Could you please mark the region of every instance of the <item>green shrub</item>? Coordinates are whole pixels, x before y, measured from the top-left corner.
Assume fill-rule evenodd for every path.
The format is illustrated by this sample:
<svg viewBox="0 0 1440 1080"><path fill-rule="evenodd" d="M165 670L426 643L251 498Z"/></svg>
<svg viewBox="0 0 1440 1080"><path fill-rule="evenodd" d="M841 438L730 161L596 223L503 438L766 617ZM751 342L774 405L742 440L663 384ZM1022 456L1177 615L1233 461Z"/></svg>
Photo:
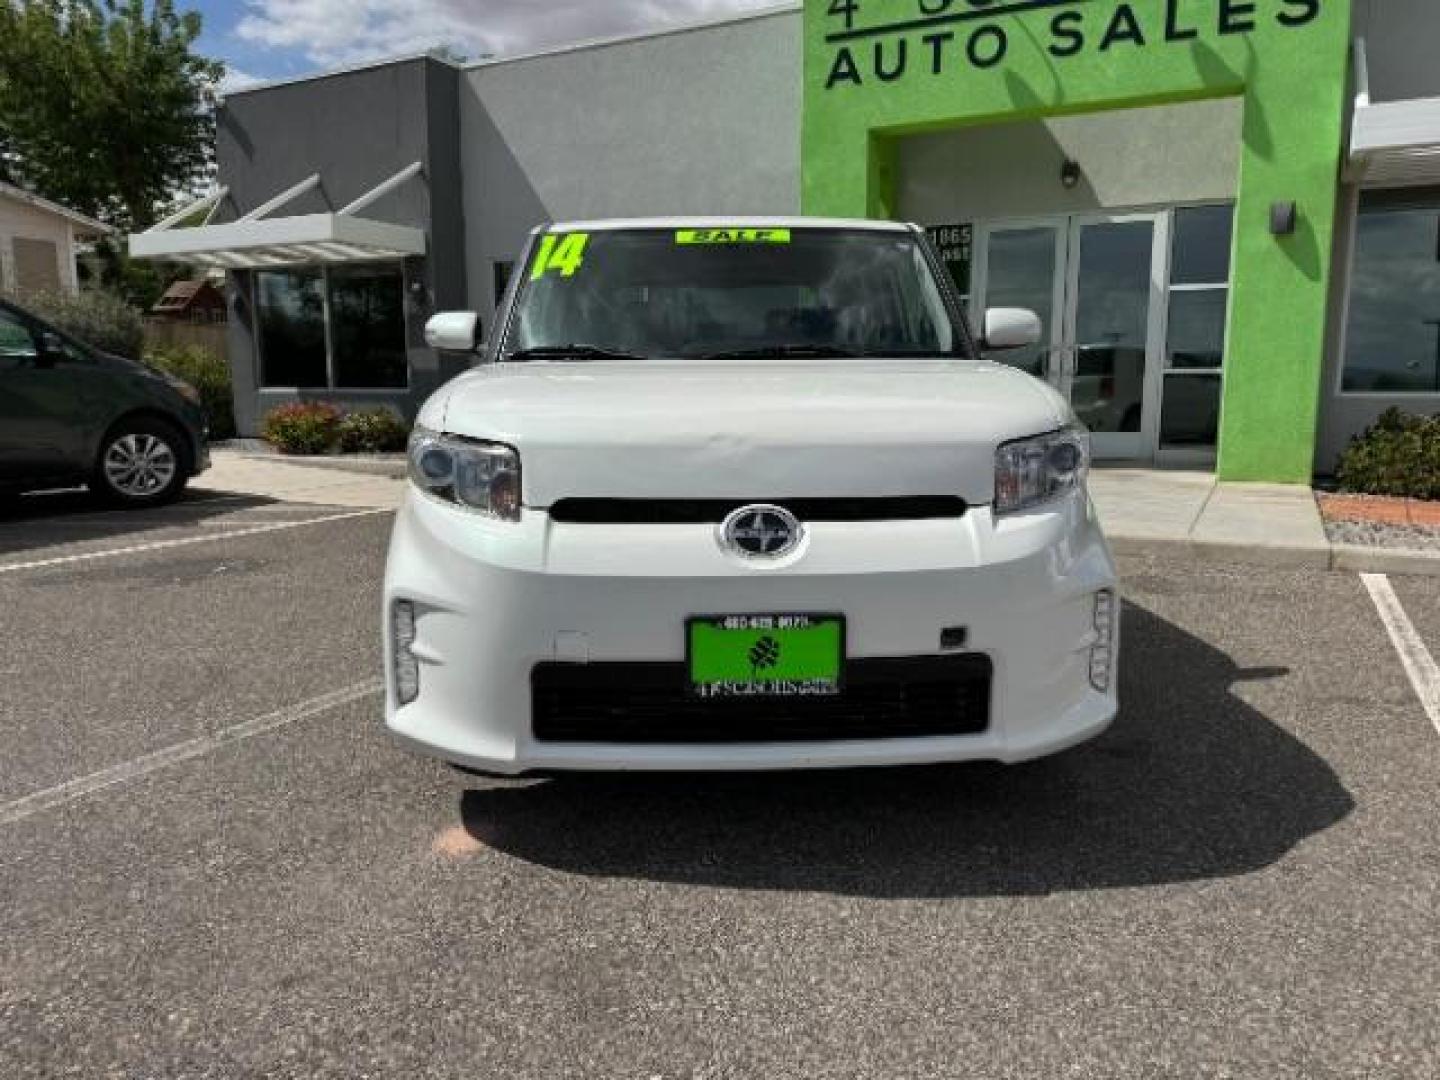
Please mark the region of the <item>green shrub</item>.
<svg viewBox="0 0 1440 1080"><path fill-rule="evenodd" d="M384 408L376 408L348 413L341 419L338 430L340 451L344 452L378 454L405 450L409 434L409 426L391 410Z"/></svg>
<svg viewBox="0 0 1440 1080"><path fill-rule="evenodd" d="M336 446L339 425L343 414L337 407L323 403L294 403L277 407L267 414L263 423L263 436L283 453L301 455L313 455L327 453Z"/></svg>
<svg viewBox="0 0 1440 1080"><path fill-rule="evenodd" d="M146 362L187 382L199 391L202 404L208 415L212 439L230 439L236 436L232 383L228 363L209 350L197 345L152 347L145 355Z"/></svg>
<svg viewBox="0 0 1440 1080"><path fill-rule="evenodd" d="M143 347L143 321L140 313L117 295L97 289L85 289L75 294L62 292L44 293L27 293L18 300L20 306L80 341L102 351L132 359L140 359Z"/></svg>
<svg viewBox="0 0 1440 1080"><path fill-rule="evenodd" d="M1342 456L1337 475L1342 490L1367 494L1435 500L1440 498L1440 415L1429 417L1407 414L1392 408L1384 413L1371 428L1353 440Z"/></svg>

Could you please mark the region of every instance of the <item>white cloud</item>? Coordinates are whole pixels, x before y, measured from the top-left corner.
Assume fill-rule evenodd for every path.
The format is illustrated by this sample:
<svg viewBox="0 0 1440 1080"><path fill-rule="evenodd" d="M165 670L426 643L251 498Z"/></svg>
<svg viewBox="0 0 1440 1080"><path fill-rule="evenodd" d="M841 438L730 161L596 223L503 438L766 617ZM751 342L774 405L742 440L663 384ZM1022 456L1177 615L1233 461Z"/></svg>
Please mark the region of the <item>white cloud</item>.
<svg viewBox="0 0 1440 1080"><path fill-rule="evenodd" d="M443 47L472 58L486 54L505 55L558 44L652 28L766 6L775 0L549 0L543 4L534 0L249 0L246 13L236 25L237 36L255 45L296 51L316 65L332 66Z"/></svg>
<svg viewBox="0 0 1440 1080"><path fill-rule="evenodd" d="M227 64L225 74L218 84L217 89L218 93L222 95L244 89L262 83L263 79L248 72L236 68Z"/></svg>

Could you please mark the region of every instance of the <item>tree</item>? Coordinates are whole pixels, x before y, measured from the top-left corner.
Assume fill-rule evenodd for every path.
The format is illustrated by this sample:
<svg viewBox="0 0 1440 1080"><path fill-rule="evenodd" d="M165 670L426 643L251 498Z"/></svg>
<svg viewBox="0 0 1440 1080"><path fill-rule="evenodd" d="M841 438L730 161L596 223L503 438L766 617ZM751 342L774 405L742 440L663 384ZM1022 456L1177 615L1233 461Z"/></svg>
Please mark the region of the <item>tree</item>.
<svg viewBox="0 0 1440 1080"><path fill-rule="evenodd" d="M0 176L128 232L152 225L162 208L203 184L213 172L215 90L225 66L191 51L201 31L201 16L195 12L177 13L169 0L57 0L0 0Z"/></svg>

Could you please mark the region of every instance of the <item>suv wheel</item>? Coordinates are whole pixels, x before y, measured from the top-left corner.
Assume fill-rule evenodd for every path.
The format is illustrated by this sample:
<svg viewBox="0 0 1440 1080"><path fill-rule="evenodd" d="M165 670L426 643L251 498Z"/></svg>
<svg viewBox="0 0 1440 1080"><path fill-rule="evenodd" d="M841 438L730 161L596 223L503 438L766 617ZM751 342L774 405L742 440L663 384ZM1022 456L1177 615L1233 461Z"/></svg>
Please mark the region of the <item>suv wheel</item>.
<svg viewBox="0 0 1440 1080"><path fill-rule="evenodd" d="M91 488L109 501L128 506L156 505L170 501L179 495L188 481L188 468L184 439L174 427L162 421L143 418L121 423L109 433L102 444L91 482Z"/></svg>

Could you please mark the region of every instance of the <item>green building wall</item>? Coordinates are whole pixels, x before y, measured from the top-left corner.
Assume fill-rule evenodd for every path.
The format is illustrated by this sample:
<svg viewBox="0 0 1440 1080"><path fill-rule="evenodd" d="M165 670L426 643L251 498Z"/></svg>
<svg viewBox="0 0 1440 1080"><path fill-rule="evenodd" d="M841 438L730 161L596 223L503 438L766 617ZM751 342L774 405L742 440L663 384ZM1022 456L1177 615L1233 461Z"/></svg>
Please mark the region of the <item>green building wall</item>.
<svg viewBox="0 0 1440 1080"><path fill-rule="evenodd" d="M1311 476L1325 349L1334 224L1349 70L1350 0L805 0L801 204L806 214L889 217L893 210L895 140L903 136L942 128L1230 96L1243 97L1243 120L1218 467L1221 479L1307 482ZM1294 234L1276 237L1270 230L1271 204L1294 202L1298 211Z"/></svg>

